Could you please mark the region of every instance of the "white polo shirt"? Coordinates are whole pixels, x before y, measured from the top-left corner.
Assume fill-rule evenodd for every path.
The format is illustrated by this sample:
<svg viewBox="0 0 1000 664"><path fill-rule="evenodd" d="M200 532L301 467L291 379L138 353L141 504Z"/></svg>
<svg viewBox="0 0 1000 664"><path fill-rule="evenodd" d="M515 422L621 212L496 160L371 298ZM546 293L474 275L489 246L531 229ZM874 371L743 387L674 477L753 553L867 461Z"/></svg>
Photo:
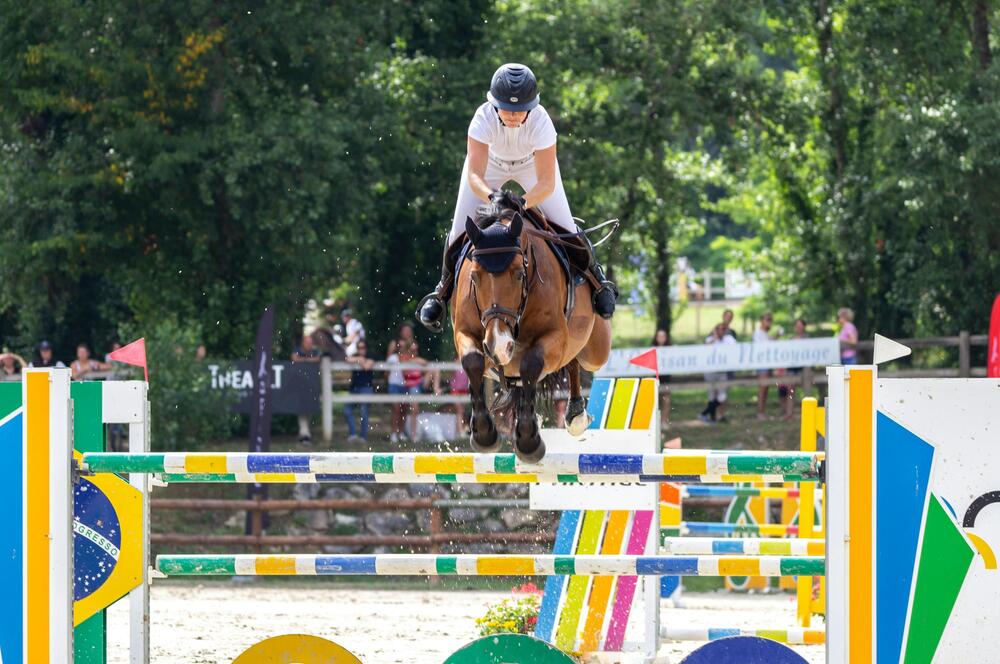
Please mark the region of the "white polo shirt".
<svg viewBox="0 0 1000 664"><path fill-rule="evenodd" d="M535 151L551 147L556 143L557 133L549 115L540 104L530 111L525 121L521 126L514 128L506 127L500 120L498 114L490 102L486 102L477 109L468 129L468 136L490 146L490 156L503 161L519 161L531 157Z"/></svg>

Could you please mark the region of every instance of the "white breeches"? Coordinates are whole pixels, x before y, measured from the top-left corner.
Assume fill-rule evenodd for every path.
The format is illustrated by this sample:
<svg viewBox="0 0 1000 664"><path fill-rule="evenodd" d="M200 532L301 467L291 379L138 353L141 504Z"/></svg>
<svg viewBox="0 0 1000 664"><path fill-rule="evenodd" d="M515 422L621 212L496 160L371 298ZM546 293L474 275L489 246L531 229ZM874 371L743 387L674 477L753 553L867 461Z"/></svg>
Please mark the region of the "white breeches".
<svg viewBox="0 0 1000 664"><path fill-rule="evenodd" d="M492 189L498 189L512 180L522 187L525 192L531 191L537 181L534 159L530 158L521 162L505 162L496 160L491 156L488 161L485 177L487 185ZM448 241L452 243L464 232L467 217L475 218L476 208L485 203L475 195L468 182L468 160L466 159L462 173L458 197ZM538 207L549 220L568 231L575 231L579 230L571 214L558 165L556 163L554 191Z"/></svg>

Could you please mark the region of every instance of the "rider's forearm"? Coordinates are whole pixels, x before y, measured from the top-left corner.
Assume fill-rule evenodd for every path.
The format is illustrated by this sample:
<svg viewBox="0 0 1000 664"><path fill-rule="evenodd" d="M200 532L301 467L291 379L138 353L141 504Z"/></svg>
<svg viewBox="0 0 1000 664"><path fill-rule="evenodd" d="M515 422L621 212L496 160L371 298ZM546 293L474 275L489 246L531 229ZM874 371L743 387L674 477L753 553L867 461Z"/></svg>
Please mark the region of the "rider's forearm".
<svg viewBox="0 0 1000 664"><path fill-rule="evenodd" d="M526 208L531 208L540 204L553 193L555 186L555 181L539 180L533 188L524 195Z"/></svg>
<svg viewBox="0 0 1000 664"><path fill-rule="evenodd" d="M485 202L489 202L492 190L487 184L483 175L475 172L469 172L468 182L474 194L479 198Z"/></svg>

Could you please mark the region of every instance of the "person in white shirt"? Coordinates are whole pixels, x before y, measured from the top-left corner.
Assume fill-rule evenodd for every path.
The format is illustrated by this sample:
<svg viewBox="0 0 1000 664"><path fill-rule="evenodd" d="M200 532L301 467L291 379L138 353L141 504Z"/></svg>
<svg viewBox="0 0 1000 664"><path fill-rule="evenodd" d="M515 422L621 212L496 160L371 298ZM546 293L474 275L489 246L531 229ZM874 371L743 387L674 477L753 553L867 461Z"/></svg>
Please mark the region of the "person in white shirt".
<svg viewBox="0 0 1000 664"><path fill-rule="evenodd" d="M441 330L446 304L451 294L455 264L463 241L466 219L475 217L477 208L484 203L496 204L502 197L502 186L513 180L526 191L520 202L525 209L537 207L548 220L567 232L580 232L569 209L556 156L557 133L549 115L539 103L536 77L527 66L515 63L502 65L494 74L486 102L477 109L468 129L466 157L451 230L445 244L441 278L435 290L418 303L417 317L425 327L436 332ZM595 311L606 319L613 314L618 293L615 285L606 278L600 264L594 259L593 248L585 235L580 234L591 255L588 268L601 286L593 296Z"/></svg>
<svg viewBox="0 0 1000 664"><path fill-rule="evenodd" d="M351 309L344 309L341 313L341 318L344 325L345 335L343 341L347 357L351 357L357 354L357 346L358 342L365 339L366 335L363 325L360 321L354 318Z"/></svg>
<svg viewBox="0 0 1000 664"><path fill-rule="evenodd" d="M709 384L706 406L698 417L705 423L727 422L725 415L727 398L727 387L718 384L727 380L728 376L727 372L713 372L704 374L705 381ZM723 344L727 345L736 343L735 338L727 333L725 323L718 323L705 340L705 344Z"/></svg>

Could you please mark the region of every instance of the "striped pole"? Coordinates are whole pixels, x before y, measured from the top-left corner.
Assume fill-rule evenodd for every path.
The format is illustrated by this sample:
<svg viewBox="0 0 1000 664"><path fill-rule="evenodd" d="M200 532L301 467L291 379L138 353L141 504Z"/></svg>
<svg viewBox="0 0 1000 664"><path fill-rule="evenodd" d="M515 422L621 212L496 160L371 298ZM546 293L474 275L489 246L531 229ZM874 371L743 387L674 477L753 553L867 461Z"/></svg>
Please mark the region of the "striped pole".
<svg viewBox="0 0 1000 664"><path fill-rule="evenodd" d="M799 488L785 487L765 487L697 485L691 486L681 486L681 498L696 498L717 497L722 498L745 497L758 497L768 499L792 499L799 498L802 492ZM816 488L821 491L820 487Z"/></svg>
<svg viewBox="0 0 1000 664"><path fill-rule="evenodd" d="M661 540L661 551L666 554L685 555L754 555L777 556L825 556L825 540L818 539L733 538L685 537L666 537Z"/></svg>
<svg viewBox="0 0 1000 664"><path fill-rule="evenodd" d="M514 454L328 453L311 454L193 453L160 454L92 453L84 455L83 466L94 473L159 473L191 476L204 480L225 482L262 481L295 481L288 477L315 476L316 481L396 482L425 481L429 478L452 482L458 477L475 478L479 481L518 481L512 478L524 477L529 482L547 482L608 481L658 482L669 476L679 477L773 475L817 478L822 454L791 452L755 453L674 450L660 455L549 453L537 464L523 464Z"/></svg>
<svg viewBox="0 0 1000 664"><path fill-rule="evenodd" d="M735 628L726 628L710 627L706 628L662 627L661 632L661 638L672 641L710 641L723 638L738 636L747 636L765 638L792 645L821 645L825 643L825 630L794 628L777 630L769 629Z"/></svg>
<svg viewBox="0 0 1000 664"><path fill-rule="evenodd" d="M806 478L794 475L734 476L722 475L634 475L612 474L604 475L554 474L516 474L512 475L494 474L413 474L399 473L371 475L339 475L304 473L267 474L255 473L229 473L225 474L161 474L156 477L164 483L264 483L272 484L287 483L307 484L311 483L444 484L601 484L681 482L706 484L743 481L778 482L788 481L803 482L815 482L814 478Z"/></svg>
<svg viewBox="0 0 1000 664"><path fill-rule="evenodd" d="M156 560L156 570L168 576L323 575L376 575L380 576L423 575L527 576L536 575L639 575L716 576L739 575L759 576L824 575L824 557L672 556L594 555L438 555L434 554L340 555L197 555L159 555Z"/></svg>
<svg viewBox="0 0 1000 664"><path fill-rule="evenodd" d="M788 524L743 524L712 522L683 521L678 525L673 525L663 530L679 530L682 535L692 535L712 537L731 536L736 535L757 537L761 536L774 537L798 536L799 530L798 525Z"/></svg>

